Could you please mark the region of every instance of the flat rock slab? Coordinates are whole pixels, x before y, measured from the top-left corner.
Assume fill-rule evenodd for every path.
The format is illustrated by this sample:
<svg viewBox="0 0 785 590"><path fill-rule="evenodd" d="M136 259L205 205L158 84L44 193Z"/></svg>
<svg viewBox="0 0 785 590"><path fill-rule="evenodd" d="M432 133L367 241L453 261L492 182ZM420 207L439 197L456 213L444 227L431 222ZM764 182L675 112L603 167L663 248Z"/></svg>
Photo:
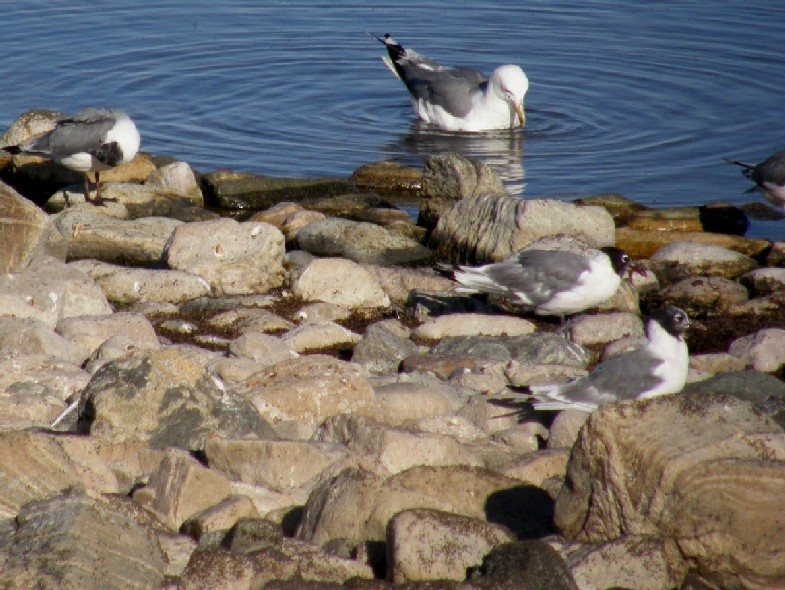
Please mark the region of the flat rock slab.
<svg viewBox="0 0 785 590"><path fill-rule="evenodd" d="M356 187L350 182L345 180L329 178L309 179L285 178L234 172L225 170L221 170L207 174L202 177L202 190L208 204L227 209L244 209L263 210L283 201L299 201L322 198L354 192Z"/></svg>
<svg viewBox="0 0 785 590"><path fill-rule="evenodd" d="M3 566L0 570L0 586L12 590L40 587L92 590L144 590L161 587L164 581L165 560L156 540L149 530L138 524L108 502L99 501L77 491L29 503L20 511L11 530L4 530L0 537Z"/></svg>
<svg viewBox="0 0 785 590"><path fill-rule="evenodd" d="M297 235L297 241L301 249L319 256L340 256L359 263L366 263L383 265L422 264L433 261L434 253L416 241L373 223L352 221L333 217L319 221L315 221L302 228Z"/></svg>
<svg viewBox="0 0 785 590"><path fill-rule="evenodd" d="M160 217L149 217L133 220L125 220L115 219L92 211L77 209L68 209L55 218L55 224L68 244L69 260L75 260L89 258L107 262L131 265L151 265L160 263L164 249L174 229L183 223L178 220Z"/></svg>

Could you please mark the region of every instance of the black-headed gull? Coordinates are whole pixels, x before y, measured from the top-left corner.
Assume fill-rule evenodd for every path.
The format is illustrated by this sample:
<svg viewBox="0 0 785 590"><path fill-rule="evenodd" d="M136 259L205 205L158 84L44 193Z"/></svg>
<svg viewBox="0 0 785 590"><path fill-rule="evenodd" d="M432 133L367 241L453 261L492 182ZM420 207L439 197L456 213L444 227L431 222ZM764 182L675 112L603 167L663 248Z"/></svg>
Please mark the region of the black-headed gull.
<svg viewBox="0 0 785 590"><path fill-rule="evenodd" d="M511 303L522 306L538 315L564 316L580 312L600 304L615 294L625 274L635 272L645 275L645 270L634 264L626 253L616 247L606 247L583 254L557 250L524 250L507 260L477 267L459 266L453 271L453 278L459 283L456 292L480 292L502 296L509 299Z"/></svg>
<svg viewBox="0 0 785 590"><path fill-rule="evenodd" d="M84 194L86 200L90 202L89 183L89 172L95 172L96 196L95 203L101 203L100 172L131 161L138 151L140 144L140 135L133 121L124 112L87 108L73 116L59 120L51 131L29 140L21 145L7 146L1 149L12 154L25 154L42 156L57 162L70 169L85 174Z"/></svg>
<svg viewBox="0 0 785 590"><path fill-rule="evenodd" d="M591 411L602 405L614 402L655 397L680 392L686 383L689 362L687 345L683 337L691 322L684 311L674 306L666 306L651 313L646 325L646 342L634 350L613 357L601 363L588 375L567 384L534 386L529 387L535 410L552 410L575 409Z"/></svg>

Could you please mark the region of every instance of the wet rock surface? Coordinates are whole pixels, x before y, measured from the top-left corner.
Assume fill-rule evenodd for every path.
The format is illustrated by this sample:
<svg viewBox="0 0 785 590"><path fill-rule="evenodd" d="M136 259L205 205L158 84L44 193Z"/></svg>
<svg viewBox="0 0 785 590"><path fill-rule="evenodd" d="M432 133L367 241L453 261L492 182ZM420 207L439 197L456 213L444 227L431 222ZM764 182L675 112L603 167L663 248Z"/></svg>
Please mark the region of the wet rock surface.
<svg viewBox="0 0 785 590"><path fill-rule="evenodd" d="M743 212L722 209L646 210L619 195L602 195L576 203L508 198L490 167L452 154L436 155L422 172L387 163L365 166L349 179L276 179L223 171L197 176L186 163L141 156L104 187L117 201L99 207L79 201L74 179L43 161L12 161L3 171L0 234L6 238L0 299L0 586L12 588L351 588L782 588L785 524L770 507L785 503L785 343L784 244L742 238ZM649 269L647 280L624 284L610 301L567 320L530 315L501 298L457 293L451 280L432 264L500 260L528 245L582 249L616 243ZM533 412L525 394L527 386L570 381L641 341L641 317L663 303L677 304L707 328L686 333L692 356L688 384L680 394L604 407L596 411ZM34 133L57 117L46 113L21 119L7 135ZM419 226L396 202L419 208ZM229 218L203 208L206 200Z"/></svg>

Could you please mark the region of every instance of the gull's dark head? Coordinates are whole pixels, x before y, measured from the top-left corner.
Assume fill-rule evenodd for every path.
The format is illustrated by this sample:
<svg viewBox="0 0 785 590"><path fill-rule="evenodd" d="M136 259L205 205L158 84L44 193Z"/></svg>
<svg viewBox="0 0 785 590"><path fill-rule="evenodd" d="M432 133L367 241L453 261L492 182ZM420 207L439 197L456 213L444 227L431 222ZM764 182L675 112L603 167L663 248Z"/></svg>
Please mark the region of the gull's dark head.
<svg viewBox="0 0 785 590"><path fill-rule="evenodd" d="M679 308L671 305L667 305L656 310L649 315L649 320L657 322L664 330L676 338L680 338L690 326L691 322L686 312Z"/></svg>
<svg viewBox="0 0 785 590"><path fill-rule="evenodd" d="M626 252L616 247L603 247L600 250L607 255L614 270L620 277L624 278L625 274L629 273L630 279L634 272L644 277L648 276L645 268L634 263Z"/></svg>

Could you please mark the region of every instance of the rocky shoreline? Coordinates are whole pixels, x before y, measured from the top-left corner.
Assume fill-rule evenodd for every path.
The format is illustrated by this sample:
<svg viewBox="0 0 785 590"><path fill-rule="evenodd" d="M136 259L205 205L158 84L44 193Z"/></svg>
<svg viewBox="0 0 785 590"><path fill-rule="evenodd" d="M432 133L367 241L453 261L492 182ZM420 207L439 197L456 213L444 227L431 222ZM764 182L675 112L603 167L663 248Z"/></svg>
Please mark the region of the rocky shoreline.
<svg viewBox="0 0 785 590"><path fill-rule="evenodd" d="M0 233L6 246L0 260L0 587L169 589L418 588L642 589L781 588L785 582L785 523L777 508L785 504L785 243L744 238L745 213L729 206L650 210L615 194L571 202L510 198L490 167L452 154L433 155L421 171L386 162L364 166L347 179L283 179L226 171L198 174L185 163L139 153L133 162L103 174L105 205L84 203L79 176L37 157L0 157ZM498 261L530 245L582 249L616 244L652 271L622 288L599 309L572 318L562 337L557 321L522 314L503 300L459 294L434 264ZM690 375L684 392L647 401L610 405L590 414L572 410L534 415L516 389L583 376L598 360L633 347L643 335L642 314L665 301L681 306L708 329L689 333ZM0 140L4 146L46 129L58 114L34 112L21 116ZM414 202L419 208L417 225L405 209Z"/></svg>

